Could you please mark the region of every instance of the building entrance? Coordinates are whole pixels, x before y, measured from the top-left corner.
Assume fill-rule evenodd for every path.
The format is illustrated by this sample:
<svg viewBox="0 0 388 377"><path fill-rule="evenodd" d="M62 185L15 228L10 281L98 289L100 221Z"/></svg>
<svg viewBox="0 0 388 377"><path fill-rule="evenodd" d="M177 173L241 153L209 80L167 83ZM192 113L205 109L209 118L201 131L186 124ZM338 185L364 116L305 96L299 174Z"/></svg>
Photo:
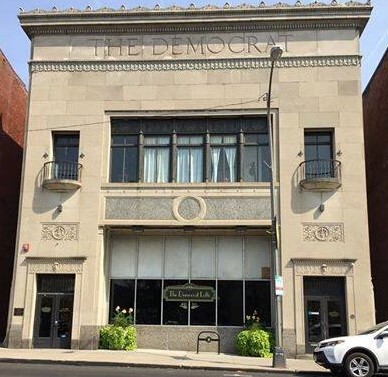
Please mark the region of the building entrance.
<svg viewBox="0 0 388 377"><path fill-rule="evenodd" d="M70 348L71 344L71 335L73 312L74 290L74 283L75 279L74 275L53 275L43 274L37 276L38 282L38 286L33 343L35 348Z"/></svg>
<svg viewBox="0 0 388 377"><path fill-rule="evenodd" d="M304 303L305 307L306 353L311 353L318 343L320 341L327 338L342 336L347 334L344 288L344 278L326 278L306 277L304 280Z"/></svg>

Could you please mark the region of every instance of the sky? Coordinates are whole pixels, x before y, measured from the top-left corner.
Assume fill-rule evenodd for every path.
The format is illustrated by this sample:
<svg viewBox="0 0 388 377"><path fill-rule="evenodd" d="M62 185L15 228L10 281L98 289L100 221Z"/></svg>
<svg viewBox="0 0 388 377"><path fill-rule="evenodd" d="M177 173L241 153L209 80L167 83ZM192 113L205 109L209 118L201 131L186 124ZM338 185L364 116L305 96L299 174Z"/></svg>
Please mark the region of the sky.
<svg viewBox="0 0 388 377"><path fill-rule="evenodd" d="M61 10L69 8L85 9L89 4L94 10L105 6L117 9L123 4L128 8L133 8L139 6L153 8L157 3L163 8L173 5L187 7L193 2L198 7L210 4L221 6L226 2L235 5L246 3L257 4L261 1L244 0L240 1L231 0L136 0L129 2L125 0L0 0L0 47L21 79L28 85L28 63L30 52L30 42L19 25L18 17L19 6L26 11L38 8L48 10L55 6ZM362 88L365 88L388 46L388 0L372 0L373 9L371 17L361 37L362 71ZM279 2L279 0L264 0L268 6ZM294 4L297 0L283 0L282 2ZM302 0L302 4L309 4L315 0ZM330 3L331 0L319 0L324 3ZM349 0L336 0L341 3ZM364 3L368 0L358 0Z"/></svg>

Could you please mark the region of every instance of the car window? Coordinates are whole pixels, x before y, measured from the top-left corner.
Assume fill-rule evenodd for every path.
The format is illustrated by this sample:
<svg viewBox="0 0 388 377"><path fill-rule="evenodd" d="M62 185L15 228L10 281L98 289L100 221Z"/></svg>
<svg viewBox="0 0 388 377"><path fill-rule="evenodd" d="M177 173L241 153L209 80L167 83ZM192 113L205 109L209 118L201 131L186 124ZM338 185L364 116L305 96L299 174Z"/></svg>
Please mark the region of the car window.
<svg viewBox="0 0 388 377"><path fill-rule="evenodd" d="M388 325L388 321L384 322L377 324L374 326L358 334L361 335L365 335L373 333L379 330Z"/></svg>

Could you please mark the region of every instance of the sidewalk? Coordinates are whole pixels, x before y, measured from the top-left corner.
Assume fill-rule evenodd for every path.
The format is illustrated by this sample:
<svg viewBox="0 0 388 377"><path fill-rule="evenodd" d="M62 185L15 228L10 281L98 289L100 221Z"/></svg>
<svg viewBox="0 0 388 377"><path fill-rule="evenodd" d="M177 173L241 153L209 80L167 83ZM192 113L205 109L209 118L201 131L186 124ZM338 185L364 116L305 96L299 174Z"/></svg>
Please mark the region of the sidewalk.
<svg viewBox="0 0 388 377"><path fill-rule="evenodd" d="M327 374L328 372L323 368L315 364L313 360L297 359L287 359L287 369L278 369L272 368L272 359L266 359L250 357L244 357L226 354L209 353L205 352L197 354L193 352L140 349L133 351L84 350L46 349L16 349L0 348L0 362L52 363L58 363L100 366L131 366L171 368L200 369L215 369L237 371L254 371L273 372L292 373Z"/></svg>

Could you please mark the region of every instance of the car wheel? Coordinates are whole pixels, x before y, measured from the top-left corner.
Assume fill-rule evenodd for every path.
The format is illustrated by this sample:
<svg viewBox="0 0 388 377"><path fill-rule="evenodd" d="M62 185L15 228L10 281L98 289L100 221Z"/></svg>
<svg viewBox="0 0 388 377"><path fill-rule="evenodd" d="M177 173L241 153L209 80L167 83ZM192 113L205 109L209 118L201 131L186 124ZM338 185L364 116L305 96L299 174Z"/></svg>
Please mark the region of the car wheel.
<svg viewBox="0 0 388 377"><path fill-rule="evenodd" d="M345 371L348 377L371 377L374 373L374 364L372 360L367 354L361 353L356 352L351 354L346 358L345 365Z"/></svg>

